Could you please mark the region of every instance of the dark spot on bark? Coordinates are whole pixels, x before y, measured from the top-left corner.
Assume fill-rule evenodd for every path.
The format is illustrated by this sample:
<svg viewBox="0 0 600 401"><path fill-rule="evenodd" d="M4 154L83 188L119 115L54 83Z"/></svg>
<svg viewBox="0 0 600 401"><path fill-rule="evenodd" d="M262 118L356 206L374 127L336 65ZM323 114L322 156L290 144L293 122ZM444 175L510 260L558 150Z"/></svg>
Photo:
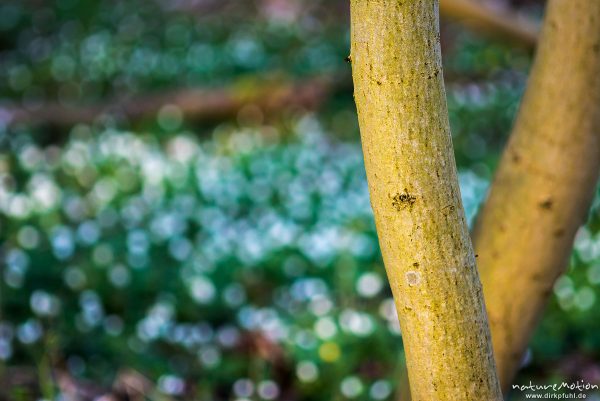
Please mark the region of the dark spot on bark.
<svg viewBox="0 0 600 401"><path fill-rule="evenodd" d="M440 71L436 69L433 73L427 76L428 79L431 79L438 76Z"/></svg>
<svg viewBox="0 0 600 401"><path fill-rule="evenodd" d="M565 232L566 231L562 228L557 228L553 233L554 237L558 238L563 236Z"/></svg>
<svg viewBox="0 0 600 401"><path fill-rule="evenodd" d="M446 215L450 214L451 213L455 210L455 206L453 205L447 205L442 208L442 212Z"/></svg>
<svg viewBox="0 0 600 401"><path fill-rule="evenodd" d="M544 276L543 275L539 273L536 273L532 275L531 278L534 281L542 281Z"/></svg>
<svg viewBox="0 0 600 401"><path fill-rule="evenodd" d="M348 55L345 59L345 60L347 63L351 63L352 62L352 58L351 55Z"/></svg>
<svg viewBox="0 0 600 401"><path fill-rule="evenodd" d="M414 262L413 265L415 267L419 267L419 263L418 262Z"/></svg>
<svg viewBox="0 0 600 401"><path fill-rule="evenodd" d="M548 198L539 203L539 207L545 210L549 210L552 209L553 204L553 200L550 198Z"/></svg>
<svg viewBox="0 0 600 401"><path fill-rule="evenodd" d="M512 155L512 159L513 163L518 164L521 160L521 158L519 154L515 152L513 152Z"/></svg>
<svg viewBox="0 0 600 401"><path fill-rule="evenodd" d="M416 197L408 192L406 188L405 188L403 193L399 193L395 194L392 198L392 205L396 210L401 211L407 207L411 207L416 201Z"/></svg>
<svg viewBox="0 0 600 401"><path fill-rule="evenodd" d="M478 258L480 256L477 254L475 254L475 258Z"/></svg>

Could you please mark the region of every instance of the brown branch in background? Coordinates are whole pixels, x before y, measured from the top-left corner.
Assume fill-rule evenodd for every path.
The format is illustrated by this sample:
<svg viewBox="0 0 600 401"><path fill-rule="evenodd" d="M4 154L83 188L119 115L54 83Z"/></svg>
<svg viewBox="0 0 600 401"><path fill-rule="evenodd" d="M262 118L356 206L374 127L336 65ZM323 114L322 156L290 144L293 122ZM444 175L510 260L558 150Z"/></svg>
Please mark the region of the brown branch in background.
<svg viewBox="0 0 600 401"><path fill-rule="evenodd" d="M350 78L343 75L334 79L330 76L312 78L291 83L279 82L256 82L226 88L206 89L183 89L162 93L120 97L110 100L105 103L86 106L70 106L57 103L47 103L34 108L20 107L0 107L0 122L12 126L20 124L41 124L66 127L82 123L92 123L100 117L108 115L133 121L154 116L164 105L173 105L179 108L185 118L194 121L217 121L233 117L246 105L256 105L267 115L293 109L316 110L337 87L350 87ZM495 10L474 0L441 0L440 11L443 16L458 20L468 26L491 35L506 38L517 44L533 49L536 45L538 34L538 27L536 23L521 18L511 11L501 11Z"/></svg>
<svg viewBox="0 0 600 401"><path fill-rule="evenodd" d="M318 77L292 83L254 82L250 84L241 83L228 88L208 89L183 89L171 92L113 99L104 104L88 106L66 106L58 103L44 104L37 108L28 109L23 107L0 108L0 119L9 125L25 124L44 124L58 126L71 126L81 123L92 123L103 115L112 115L132 120L153 117L164 105L172 105L178 107L185 119L196 121L216 121L236 116L243 107L249 105L256 105L264 114L268 115L288 110L302 109L311 110L317 109L336 83L330 77Z"/></svg>
<svg viewBox="0 0 600 401"><path fill-rule="evenodd" d="M523 46L529 49L534 49L538 40L539 32L539 28L538 24L524 18L510 10L497 10L490 7L475 0L440 0L440 12L443 17L456 20L468 27L486 34L507 39L517 45Z"/></svg>
<svg viewBox="0 0 600 401"><path fill-rule="evenodd" d="M334 79L330 76L311 78L291 83L280 82L253 82L249 84L237 84L227 88L203 89L183 89L162 93L120 97L110 100L105 103L86 106L70 106L57 103L47 103L35 108L19 107L0 107L0 121L12 126L20 124L41 124L66 127L82 123L92 123L100 117L108 115L133 121L154 116L164 105L173 105L179 108L185 118L194 121L217 121L233 117L246 105L256 105L267 115L293 109L316 110L337 87L350 87L351 83L347 77L343 75ZM470 27L494 36L506 38L517 44L532 49L537 45L538 27L536 23L521 18L512 11L499 11L473 0L441 0L440 11L443 16L457 20Z"/></svg>

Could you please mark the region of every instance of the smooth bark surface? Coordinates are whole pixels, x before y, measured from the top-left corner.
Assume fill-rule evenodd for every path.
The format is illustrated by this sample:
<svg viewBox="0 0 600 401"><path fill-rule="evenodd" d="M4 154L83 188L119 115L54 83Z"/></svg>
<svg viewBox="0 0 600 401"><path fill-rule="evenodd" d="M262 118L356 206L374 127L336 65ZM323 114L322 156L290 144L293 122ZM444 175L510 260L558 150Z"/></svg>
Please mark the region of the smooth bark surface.
<svg viewBox="0 0 600 401"><path fill-rule="evenodd" d="M449 128L440 56L437 0L351 0L352 43L351 54L356 101L368 181L381 249L402 327L412 398L416 400L500 400L501 396L495 371L489 332L480 283L461 201Z"/></svg>
<svg viewBox="0 0 600 401"><path fill-rule="evenodd" d="M531 74L528 86L510 141L504 154L489 197L476 226L474 238L490 321L498 371L504 390L511 382L556 279L566 268L575 233L586 218L598 177L600 158L600 0L551 0L548 5L538 52Z"/></svg>

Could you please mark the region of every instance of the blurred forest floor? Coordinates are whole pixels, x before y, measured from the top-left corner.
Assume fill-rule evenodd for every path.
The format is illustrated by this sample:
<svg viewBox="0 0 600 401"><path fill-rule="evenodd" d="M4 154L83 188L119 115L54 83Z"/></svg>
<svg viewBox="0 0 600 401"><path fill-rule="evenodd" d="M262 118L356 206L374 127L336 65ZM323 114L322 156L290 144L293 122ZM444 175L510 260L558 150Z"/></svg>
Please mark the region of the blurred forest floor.
<svg viewBox="0 0 600 401"><path fill-rule="evenodd" d="M365 179L350 78L348 3L340 0L255 0L249 1L199 0L153 1L5 0L0 5L0 214L0 399L5 400L296 400L394 400L403 359L401 337L376 238ZM503 40L449 19L442 19L442 53L453 139L467 217L471 223L489 185L523 92L532 55L532 41ZM599 383L600 315L596 300L600 294L600 201L597 197L586 226L578 234L568 272L557 281L552 299L516 383L551 383L564 380ZM499 16L509 11L516 25L540 20L544 3L540 0L486 1Z"/></svg>

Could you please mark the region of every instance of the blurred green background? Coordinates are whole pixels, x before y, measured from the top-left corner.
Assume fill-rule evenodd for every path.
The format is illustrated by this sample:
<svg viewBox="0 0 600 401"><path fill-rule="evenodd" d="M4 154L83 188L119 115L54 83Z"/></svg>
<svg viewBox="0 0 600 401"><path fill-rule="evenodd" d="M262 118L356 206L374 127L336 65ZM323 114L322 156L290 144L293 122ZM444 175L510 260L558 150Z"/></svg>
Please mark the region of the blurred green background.
<svg viewBox="0 0 600 401"><path fill-rule="evenodd" d="M333 0L85 0L3 0L0 4L0 372L0 400L393 400L402 385L402 339L379 251L367 191L348 62L349 22L347 1ZM471 223L484 197L523 93L532 55L527 50L470 32L455 23L442 21L442 47L450 118L464 204ZM578 233L568 272L557 281L552 299L528 352L516 383L552 383L564 380L600 383L600 307L600 200L597 196L587 224ZM543 0L501 2L534 20L541 18Z"/></svg>

